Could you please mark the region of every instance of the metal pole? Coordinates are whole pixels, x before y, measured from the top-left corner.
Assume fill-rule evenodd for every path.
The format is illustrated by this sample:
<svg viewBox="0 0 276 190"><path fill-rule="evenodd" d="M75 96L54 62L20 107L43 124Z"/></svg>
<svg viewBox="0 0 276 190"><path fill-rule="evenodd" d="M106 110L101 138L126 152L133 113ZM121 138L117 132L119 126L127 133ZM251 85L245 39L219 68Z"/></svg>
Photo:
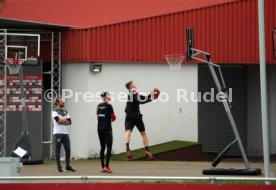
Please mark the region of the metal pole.
<svg viewBox="0 0 276 190"><path fill-rule="evenodd" d="M261 102L261 108L262 124L263 142L263 146L264 166L264 170L265 176L266 178L270 177L270 160L269 155L270 157L269 148L269 134L268 123L267 102L267 94L266 73L266 65L265 44L265 39L264 18L264 0L258 0L258 5L259 25L259 40L260 68L260 72Z"/></svg>
<svg viewBox="0 0 276 190"><path fill-rule="evenodd" d="M62 94L62 88L61 90L62 82L62 78L61 73L62 75L61 68L62 70L61 66L62 68L61 61L61 32L59 32L58 35L59 39L58 40L59 44L58 45L58 62L59 66L58 64L59 70L59 83L58 92L59 90L58 95L61 96Z"/></svg>
<svg viewBox="0 0 276 190"><path fill-rule="evenodd" d="M2 117L3 121L4 133L3 135L5 136L2 136L4 143L3 151L3 155L1 156L6 157L7 155L7 150L6 152L7 142L7 137L6 139L7 133L7 67L8 66L4 65L4 91L3 96L4 96L3 98L4 102L3 119Z"/></svg>
<svg viewBox="0 0 276 190"><path fill-rule="evenodd" d="M37 55L40 56L40 35L38 35L38 50Z"/></svg>
<svg viewBox="0 0 276 190"><path fill-rule="evenodd" d="M26 100L24 88L24 75L23 66L21 66L19 73L20 87L21 103L22 109L22 113L23 129L23 133L25 133L25 131L28 135L29 134L27 124L27 112L26 114L27 110L26 105Z"/></svg>
<svg viewBox="0 0 276 190"><path fill-rule="evenodd" d="M202 182L205 181L215 181L219 183L219 181L251 181L256 182L256 181L260 182L267 181L276 181L276 178L269 178L257 177L259 178L251 177L190 177L168 176L110 176L104 175L106 176L18 176L4 177L0 176L0 182L9 180L10 181L18 182L19 184L22 180L23 182L30 181L39 183L43 183L44 180L53 182L54 180L58 181L59 180L66 180L66 183L73 181L71 182L78 180L86 182L89 180L100 181L105 181L109 180L114 181L130 181L139 180L137 181L146 180L156 180L161 181L159 180L168 181L175 181L198 180Z"/></svg>
<svg viewBox="0 0 276 190"><path fill-rule="evenodd" d="M51 77L51 89L53 92L54 88L54 32L51 32L51 74L52 72ZM50 125L50 141L53 142L53 125L52 116L52 112L54 108L54 104L51 102L50 101L51 106L51 110ZM52 158L53 154L53 146L54 145L50 144L50 148L49 159Z"/></svg>
<svg viewBox="0 0 276 190"><path fill-rule="evenodd" d="M7 155L6 150L6 139L7 115L7 73L7 68L6 64L0 66L0 72L3 76L3 94L2 99L4 103L3 104L3 110L0 114L0 126L1 130L0 135L0 157L4 157ZM7 53L6 49L7 43L7 34L6 36L7 30L5 29L0 29L1 40L0 41L0 47L5 51L1 51L0 54L0 61L4 61Z"/></svg>

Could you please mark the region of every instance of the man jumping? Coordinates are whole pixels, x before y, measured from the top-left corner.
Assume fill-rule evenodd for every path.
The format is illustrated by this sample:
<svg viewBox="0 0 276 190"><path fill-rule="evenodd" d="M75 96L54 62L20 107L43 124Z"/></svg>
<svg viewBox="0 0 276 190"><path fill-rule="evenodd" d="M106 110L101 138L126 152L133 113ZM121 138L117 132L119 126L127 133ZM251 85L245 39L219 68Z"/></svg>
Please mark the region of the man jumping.
<svg viewBox="0 0 276 190"><path fill-rule="evenodd" d="M112 146L113 137L112 132L112 127L111 122L116 120L116 117L114 113L113 108L111 104L109 104L110 98L110 96L108 92L104 92L101 94L102 102L97 107L98 127L98 134L101 147L100 151L101 165L101 170L99 171L103 172L112 173L112 170L109 164L111 156ZM105 149L107 149L106 156L105 158Z"/></svg>
<svg viewBox="0 0 276 190"><path fill-rule="evenodd" d="M130 141L131 133L134 127L135 126L136 126L140 133L142 137L144 146L145 146L145 153L148 158L148 159L153 160L154 158L152 154L149 150L148 143L148 139L145 131L145 127L143 122L142 115L140 112L140 104L144 104L152 101L152 93L146 96L140 95L137 90L136 86L134 85L133 81L128 81L125 86L129 91L128 99L125 110L126 114L125 123L125 128L126 154L128 159L131 160L132 158L132 153L129 146Z"/></svg>

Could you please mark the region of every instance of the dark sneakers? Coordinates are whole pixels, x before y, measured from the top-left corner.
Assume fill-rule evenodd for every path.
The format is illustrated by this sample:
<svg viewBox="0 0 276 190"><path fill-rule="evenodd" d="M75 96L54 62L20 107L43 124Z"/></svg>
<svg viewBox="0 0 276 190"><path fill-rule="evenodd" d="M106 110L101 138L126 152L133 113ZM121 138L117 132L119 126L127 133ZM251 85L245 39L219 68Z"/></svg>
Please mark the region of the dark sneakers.
<svg viewBox="0 0 276 190"><path fill-rule="evenodd" d="M70 166L65 168L67 169L64 171L69 172L75 172L77 171Z"/></svg>
<svg viewBox="0 0 276 190"><path fill-rule="evenodd" d="M63 172L62 168L57 168L57 172L59 173Z"/></svg>

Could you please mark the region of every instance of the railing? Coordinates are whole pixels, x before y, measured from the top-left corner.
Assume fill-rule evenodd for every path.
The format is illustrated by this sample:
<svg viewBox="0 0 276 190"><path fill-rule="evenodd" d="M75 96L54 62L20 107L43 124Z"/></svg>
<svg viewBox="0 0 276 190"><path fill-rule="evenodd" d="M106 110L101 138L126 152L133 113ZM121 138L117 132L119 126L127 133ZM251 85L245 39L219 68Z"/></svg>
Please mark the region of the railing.
<svg viewBox="0 0 276 190"><path fill-rule="evenodd" d="M156 176L24 176L22 177L0 177L0 183L3 182L19 182L34 181L32 182L41 181L78 181L83 182L92 181L90 182L97 181L150 181L192 181L196 180L199 181L208 181L212 184L213 184L220 181L250 181L267 182L265 183L276 181L276 178L250 177L178 177Z"/></svg>

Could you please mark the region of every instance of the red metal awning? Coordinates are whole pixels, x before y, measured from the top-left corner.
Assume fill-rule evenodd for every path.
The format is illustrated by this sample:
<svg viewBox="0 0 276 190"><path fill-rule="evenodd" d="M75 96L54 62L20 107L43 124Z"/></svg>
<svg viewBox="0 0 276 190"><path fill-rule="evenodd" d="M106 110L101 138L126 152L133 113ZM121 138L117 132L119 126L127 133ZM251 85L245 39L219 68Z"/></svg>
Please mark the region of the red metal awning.
<svg viewBox="0 0 276 190"><path fill-rule="evenodd" d="M39 22L43 22L62 25L66 25L80 27L92 27L110 24L139 19L181 11L194 9L221 4L228 2L233 2L238 0L78 0L80 1L72 0L6 0L5 6L2 13L0 13L0 17Z"/></svg>

